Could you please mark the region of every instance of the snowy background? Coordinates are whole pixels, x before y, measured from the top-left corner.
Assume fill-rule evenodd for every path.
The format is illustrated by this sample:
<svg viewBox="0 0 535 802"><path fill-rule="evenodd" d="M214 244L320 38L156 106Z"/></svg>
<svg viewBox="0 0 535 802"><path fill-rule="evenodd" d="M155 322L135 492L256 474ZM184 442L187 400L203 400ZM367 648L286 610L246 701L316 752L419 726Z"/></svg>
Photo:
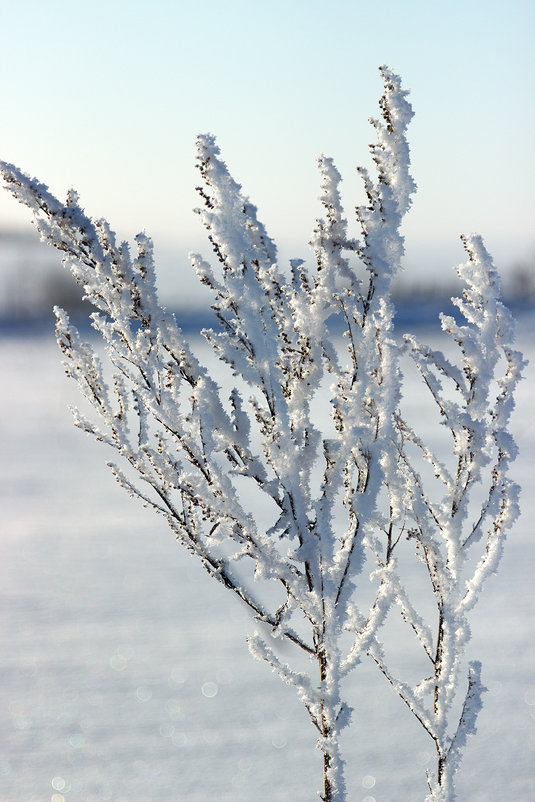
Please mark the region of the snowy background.
<svg viewBox="0 0 535 802"><path fill-rule="evenodd" d="M155 240L163 302L190 308L204 302L187 261L188 250L210 251L190 208L197 205L194 142L199 131L215 133L231 170L258 208L284 259L302 255L319 209L319 177L313 160L320 151L332 156L344 176L343 197L347 212L364 198L355 165L370 163L366 150L381 88L377 66L386 62L403 77L416 113L409 135L418 194L404 230L407 240L406 294L450 285L453 264L463 259L458 233L480 230L506 281L516 275L522 296L534 295L533 193L535 160L523 144L533 138L535 106L532 101L534 4L519 0L451 0L447 5L419 0L384 0L379 4L339 0L275 0L266 3L177 0L95 0L89 5L57 0L3 3L1 157L40 177L60 197L73 184L89 214L107 217L119 236L129 238L144 227ZM309 802L321 784L321 764L313 730L293 691L248 655L244 636L254 628L245 611L177 546L164 524L125 495L104 467L106 451L73 427L66 407L79 399L64 376L51 331L13 334L11 322L0 333L0 649L0 802L269 802ZM518 340L532 362L520 389L514 428L521 450L513 475L523 486L523 516L511 533L499 575L489 582L472 617L471 657L482 660L488 695L458 780L459 802L535 802L535 645L533 619L535 467L534 461L535 321L529 312L522 316ZM371 665L355 672L347 696L356 711L344 742L350 802L422 802L426 793L424 769L433 761L431 744ZM49 257L20 242L30 228L28 211L0 192L0 315L26 317L63 299ZM407 397L418 403L418 391L408 387Z"/></svg>
<svg viewBox="0 0 535 802"><path fill-rule="evenodd" d="M293 691L248 655L244 636L255 628L247 613L178 546L164 524L121 491L105 468L106 450L72 426L66 405L78 402L75 386L63 374L52 333L41 336L4 336L0 341L1 398L0 403L1 582L0 745L0 802L178 802L274 800L297 802L315 799L321 780L321 758L315 746L315 732ZM533 409L535 355L533 314L525 313L519 323L519 344L531 361L519 393L513 428L522 451L513 473L523 486L523 516L510 536L499 574L490 580L473 615L470 656L483 661L483 679L488 688L477 735L470 743L457 781L460 802L535 801L535 655L533 613L535 431ZM356 710L344 742L349 798L353 802L422 802L426 792L424 768L433 765L432 744L372 665L355 670L346 697ZM409 386L406 403L418 402L418 394Z"/></svg>

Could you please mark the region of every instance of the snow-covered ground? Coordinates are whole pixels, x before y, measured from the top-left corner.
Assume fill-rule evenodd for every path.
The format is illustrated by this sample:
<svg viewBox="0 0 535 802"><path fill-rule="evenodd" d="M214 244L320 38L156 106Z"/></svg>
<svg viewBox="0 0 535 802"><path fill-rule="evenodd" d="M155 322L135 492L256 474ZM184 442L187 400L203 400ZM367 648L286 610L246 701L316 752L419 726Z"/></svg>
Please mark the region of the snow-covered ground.
<svg viewBox="0 0 535 802"><path fill-rule="evenodd" d="M313 728L293 691L248 654L244 636L255 628L247 613L176 544L166 525L121 492L104 466L104 449L73 427L66 405L77 402L76 388L64 377L54 340L51 336L0 339L1 517L0 802L176 802L314 801L321 779L321 761ZM519 325L519 345L532 361L519 392L514 431L521 450L513 475L523 486L523 516L511 533L499 574L489 581L473 614L470 657L483 661L483 679L488 688L476 738L471 739L457 783L459 802L529 802L535 798L535 651L533 619L535 548L532 522L535 518L535 432L533 398L535 390L535 321L527 315ZM371 664L356 669L346 696L355 711L344 744L350 802L422 802L426 795L425 766L433 767L432 744ZM417 403L418 393L406 394Z"/></svg>

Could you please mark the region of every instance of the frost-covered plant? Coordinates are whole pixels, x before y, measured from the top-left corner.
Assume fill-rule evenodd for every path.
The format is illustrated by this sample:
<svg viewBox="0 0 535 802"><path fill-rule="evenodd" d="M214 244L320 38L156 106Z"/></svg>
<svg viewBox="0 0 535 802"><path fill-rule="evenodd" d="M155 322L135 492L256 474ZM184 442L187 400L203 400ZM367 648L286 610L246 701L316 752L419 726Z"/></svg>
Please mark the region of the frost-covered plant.
<svg viewBox="0 0 535 802"><path fill-rule="evenodd" d="M509 463L516 457L516 446L507 428L514 404L513 397L524 363L521 354L510 347L515 335L512 317L500 301L500 283L494 265L479 236L462 237L470 261L458 267L458 274L465 284L462 298L452 299L464 318L464 326L442 314L442 329L452 338L462 354L461 366L418 342L412 335L404 335L404 346L415 363L439 411L442 424L450 430L453 462L449 470L398 413L395 417L399 434L399 468L406 478L412 528L408 531L428 572L437 611L436 634L417 632L421 645L430 662L431 674L413 688L395 679L385 665L381 648L376 642L369 652L434 742L437 755L436 775L428 774L429 802L447 802L454 799L453 780L467 736L475 732L475 722L481 706L481 665L477 660L469 663L466 691L459 714L452 712L458 687L462 653L470 636L467 613L474 606L483 583L498 567L506 532L518 516L518 488L508 477ZM430 464L440 489L436 496L418 472L417 462ZM472 554L483 541L482 554ZM432 699L429 706L423 700L427 695Z"/></svg>
<svg viewBox="0 0 535 802"><path fill-rule="evenodd" d="M249 639L250 650L295 687L319 735L324 767L322 800L336 802L346 799L339 735L352 715L341 689L342 680L369 653L437 744L438 776L430 780L432 799L453 799L452 776L480 705L477 664L470 667L469 688L457 729L449 736L449 713L462 649L469 635L465 616L485 575L496 567L502 535L516 513L516 490L505 477L513 446L506 429L521 358L505 347L512 326L497 299L497 280L479 239L467 242L473 260L462 275L469 285L460 307L470 325L444 324L463 349L464 371L408 337L403 348L411 353L453 433L457 470L451 477L400 415L399 349L392 336L391 284L404 254L400 225L415 187L410 175L406 130L413 113L397 75L381 67L385 90L381 101L382 121L372 120L378 142L370 148L377 170L376 182L361 168L368 204L355 210L363 233L359 241L349 237L339 194L340 176L331 159L320 157L324 217L317 221L312 240L316 263L313 269L294 259L287 275L277 265L276 247L257 217L257 211L228 172L212 136L199 136L198 153L204 208L198 210L219 263L217 272L198 254L191 258L200 280L211 288L218 325L204 334L218 358L230 368L231 390L225 393L200 362L173 318L157 301L151 241L144 233L136 236L137 255L117 241L107 222L87 218L72 190L62 204L46 188L11 165L1 165L8 190L32 209L42 238L65 253L65 261L95 307L93 326L103 336L112 374L110 389L100 360L90 345L83 343L64 311L57 309L57 336L69 375L74 377L102 424L75 411L75 423L114 449L121 464L109 463L115 477L128 492L165 517L178 540L200 559L208 573L239 597L263 627ZM377 633L394 601L414 630L434 668L429 686L434 698L432 711L424 707L416 691L394 678L385 661ZM435 636L416 611L400 581L395 554L408 537L426 562L439 609ZM488 496L475 523L468 526L468 497L493 449L497 452ZM427 495L409 447L431 462L446 488L446 499L436 506ZM468 583L462 584L460 567L466 551L480 539L488 524L487 553ZM489 407L490 375L499 349L505 350L508 367L497 402ZM461 394L461 402L449 401L436 373L443 373ZM280 640L292 644L296 660L289 666L276 651ZM359 578L367 559L373 560L372 592Z"/></svg>

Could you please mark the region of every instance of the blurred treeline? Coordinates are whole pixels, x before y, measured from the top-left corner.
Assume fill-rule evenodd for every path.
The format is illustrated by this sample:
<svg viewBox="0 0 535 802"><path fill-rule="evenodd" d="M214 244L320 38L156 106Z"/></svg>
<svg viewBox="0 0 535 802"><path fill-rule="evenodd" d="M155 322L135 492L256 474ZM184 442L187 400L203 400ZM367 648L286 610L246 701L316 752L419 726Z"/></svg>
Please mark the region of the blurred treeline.
<svg viewBox="0 0 535 802"><path fill-rule="evenodd" d="M3 328L52 320L52 307L58 305L66 309L74 320L82 321L93 309L82 300L83 292L62 265L60 253L40 243L36 232L0 231L0 322ZM452 273L451 283L425 278L421 274L411 275L410 264L395 284L395 299L400 310L411 308L413 318L418 309L425 310L442 302L443 310L453 295L458 295L460 288ZM514 307L532 307L535 303L535 254L532 261L508 266L502 278L503 293L507 302ZM190 307L186 310L177 310L181 319L185 316L186 324L193 328L207 324L207 310L201 307L197 310Z"/></svg>

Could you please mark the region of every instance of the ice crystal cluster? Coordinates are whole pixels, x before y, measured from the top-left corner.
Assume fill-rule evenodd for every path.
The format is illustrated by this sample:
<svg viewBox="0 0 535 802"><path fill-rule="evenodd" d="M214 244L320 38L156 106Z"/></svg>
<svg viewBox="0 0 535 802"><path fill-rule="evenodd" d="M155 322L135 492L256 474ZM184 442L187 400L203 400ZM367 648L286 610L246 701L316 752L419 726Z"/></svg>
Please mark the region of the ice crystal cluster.
<svg viewBox="0 0 535 802"><path fill-rule="evenodd" d="M107 222L88 218L73 191L60 203L44 186L11 165L1 165L8 190L31 209L42 239L64 252L66 263L96 309L91 322L103 339L111 369L107 374L92 346L83 342L64 311L57 309L57 337L68 371L96 413L89 417L75 410L75 423L117 452L111 469L125 490L165 517L179 542L200 559L208 573L240 598L261 625L249 639L250 650L294 686L314 725L323 757L323 801L340 802L346 798L339 734L349 724L352 710L343 694L343 679L362 661L372 659L429 735L437 753L436 770L428 774L429 801L454 800L454 777L467 736L474 732L482 694L479 663L468 662L468 677L459 674L469 637L467 617L487 576L496 570L505 534L517 515L517 489L506 474L516 449L507 428L523 358L512 349L513 321L499 299L499 278L479 236L464 238L468 261L457 270L465 289L456 303L463 323L443 316L442 328L457 351L449 359L407 335L401 344L394 339L391 287L404 253L400 226L416 187L410 175L406 132L413 113L398 76L383 67L382 119L372 120L377 142L370 148L377 176L360 169L368 202L355 210L361 236L350 238L340 198L340 176L331 158L320 157L322 215L312 232L313 265L294 259L287 269L277 263L277 251L252 204L232 178L211 135L198 137L202 208L198 210L216 258L214 266L197 253L191 257L199 279L213 291L214 327L203 334L233 380L230 391L203 367L174 318L158 303L150 238L138 234L135 254L116 238ZM411 359L451 438L451 460L443 465L402 414L400 359ZM415 685L390 669L380 631L388 613L397 608L429 667ZM423 616L404 587L397 557L400 550L423 563L434 606L433 617ZM279 641L288 641L297 659L280 656Z"/></svg>

